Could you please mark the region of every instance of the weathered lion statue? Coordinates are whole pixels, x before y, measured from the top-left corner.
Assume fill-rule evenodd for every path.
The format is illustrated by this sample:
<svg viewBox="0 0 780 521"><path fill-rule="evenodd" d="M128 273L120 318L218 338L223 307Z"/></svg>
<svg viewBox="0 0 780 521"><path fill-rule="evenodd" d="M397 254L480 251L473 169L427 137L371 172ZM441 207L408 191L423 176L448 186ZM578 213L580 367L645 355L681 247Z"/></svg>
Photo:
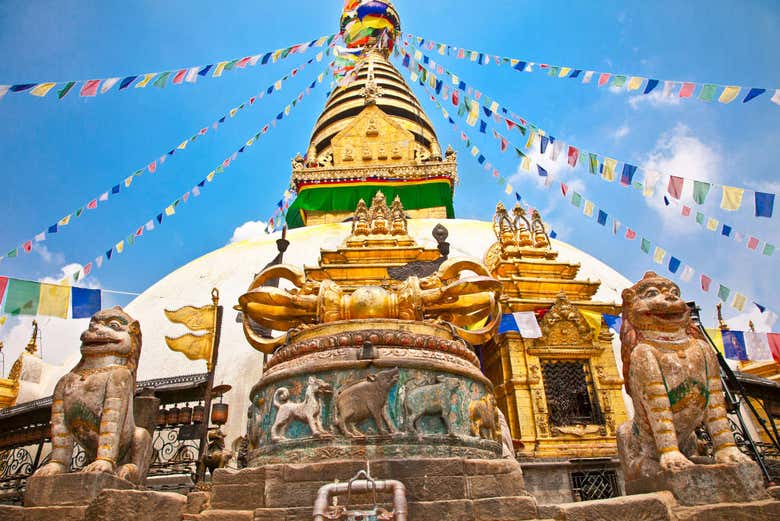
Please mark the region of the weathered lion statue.
<svg viewBox="0 0 780 521"><path fill-rule="evenodd" d="M621 353L626 390L634 401L634 419L622 424L618 430L618 447L625 477L629 480L652 477L663 471L684 469L695 464L689 459L696 451L695 429L703 423L713 441L715 463L738 463L750 460L736 448L727 418L717 359L711 348L691 321L689 309L681 298L678 286L671 281L649 271L640 281L622 292Z"/></svg>
<svg viewBox="0 0 780 521"><path fill-rule="evenodd" d="M85 449L88 463L81 472L110 473L137 484L143 483L150 463L151 437L147 430L134 424L133 405L137 367L142 344L140 324L118 307L97 312L91 319L89 328L81 334L81 360L72 370L58 381L53 394L51 425L52 450L50 462L36 471L35 476L45 476L68 472L75 441Z"/></svg>

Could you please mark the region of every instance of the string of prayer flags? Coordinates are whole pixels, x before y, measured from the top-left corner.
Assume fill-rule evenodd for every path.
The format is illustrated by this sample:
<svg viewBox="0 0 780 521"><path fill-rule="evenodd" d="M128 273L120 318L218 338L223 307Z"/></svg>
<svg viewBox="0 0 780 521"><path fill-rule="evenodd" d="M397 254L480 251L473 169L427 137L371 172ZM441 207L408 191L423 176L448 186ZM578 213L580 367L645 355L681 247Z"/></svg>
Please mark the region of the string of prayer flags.
<svg viewBox="0 0 780 521"><path fill-rule="evenodd" d="M267 124L259 131L225 159L190 190L158 212L155 217L134 228L128 236L106 250L104 255L100 255L91 262L87 263L82 269L73 276L73 281L80 281L90 275L93 266L101 267L104 261L110 261L118 255L123 253L126 247L135 245L137 239L141 238L145 232L153 231L166 220L176 214L176 210L179 205L186 204L190 198L190 194L198 197L207 183L211 183L217 174L221 174L225 172L239 156L239 155L258 142L261 137L266 134L271 126L275 126L275 122L287 116L282 112L271 123ZM294 98L297 104L289 106L301 106L297 102L313 92L315 87L323 82L327 68L326 67L306 89ZM156 219L157 225L153 224Z"/></svg>
<svg viewBox="0 0 780 521"><path fill-rule="evenodd" d="M560 66L503 56L494 55L466 49L408 34L407 38L414 38L419 46L427 41L429 49L438 48L440 54L454 56L458 59L466 59L485 65L491 64L491 56L496 65L509 65L514 71L531 73L536 72L560 79L577 80L581 85L589 84L594 76L597 78L596 84L598 88L608 86L612 92L632 92L639 96L651 94L659 84L663 83L662 96L684 99L695 99L705 102L717 101L722 104L729 104L743 95L742 104L747 103L769 92L772 96L762 96L780 107L780 88L774 89L754 87L656 79L641 76L586 70L570 66Z"/></svg>
<svg viewBox="0 0 780 521"><path fill-rule="evenodd" d="M189 138L184 140L177 146L145 166L136 170L129 176L113 185L111 189L104 192L100 195L92 198L79 209L68 215L35 236L35 242L45 241L48 235L62 232L62 227L68 225L73 217L80 217L84 212L84 208L91 210L97 209L100 203L104 203L115 197L122 192L130 188L133 180L147 172L154 174L167 158L172 157L186 149L187 144L195 143L201 136L205 136L210 128L216 131L218 127L244 109L252 106L266 97L281 89L281 84L304 70L306 66L312 63L313 58L290 71L267 88L252 96L236 107L226 112L210 125L202 127ZM32 241L23 242L22 249L25 253L30 253L32 249ZM9 258L18 257L19 247L8 252L4 257ZM315 81L308 87L313 88Z"/></svg>
<svg viewBox="0 0 780 521"><path fill-rule="evenodd" d="M0 302L5 297L3 312L10 316L27 315L40 315L57 317L64 319L68 317L68 311L72 309L71 318L88 318L101 309L102 298L100 289L90 289L75 287L69 285L45 283L6 277L0 277L4 285L1 289L8 291L0 291Z"/></svg>
<svg viewBox="0 0 780 521"><path fill-rule="evenodd" d="M523 338L539 338L543 335L541 329L534 312L530 311L524 312L515 312L502 315L498 331L499 334L511 331L518 331Z"/></svg>
<svg viewBox="0 0 780 521"><path fill-rule="evenodd" d="M164 88L173 74L172 85L180 85L187 83L195 83L199 77L208 77L210 71L212 77L221 77L224 71L243 70L246 66L265 65L270 62L275 63L297 53L302 54L312 47L330 46L337 35L331 34L307 42L303 42L279 49L231 60L224 60L211 64L179 68L161 72L151 72L126 76L122 78L118 77L60 82L48 82L0 85L0 100L7 93L28 93L36 97L43 98L58 85L63 87L56 92L60 100L70 93L76 85L80 85L78 91L80 97L94 97L99 93L104 94L111 90L115 85L119 84L118 91L126 90L134 83L134 89L145 88L150 84L158 88Z"/></svg>
<svg viewBox="0 0 780 521"><path fill-rule="evenodd" d="M531 149L539 142L539 152L544 157L548 148L545 143L558 143L552 149L567 150L567 161L571 169L586 163L591 174L601 174L601 179L608 182L614 181L619 164L623 164L620 184L624 187L635 186L633 180L637 172L642 170L644 178L640 186L645 197L654 196L656 184L663 178L667 178L667 193L674 199L681 199L686 184L698 182L698 193L695 185L692 191L695 200L704 200L711 187L718 186L704 181L669 175L639 167L629 162L611 158L598 153L587 151L573 144L568 145L478 90L470 86L458 76L442 67L443 73L450 77L454 86L452 96L453 104L463 108L457 113L462 116L462 110L468 110L475 100L470 97L472 92L482 106L484 113L497 122L504 122L509 130L516 130L527 137L524 148ZM721 186L724 192L725 208L736 210L741 207L744 192L753 192L755 196L755 217L773 217L774 194L727 186ZM421 64L403 49L398 47L407 68L436 78L435 74ZM439 66L425 54L416 49L414 53L420 53L421 60L428 60L430 67ZM404 41L404 46L415 48Z"/></svg>

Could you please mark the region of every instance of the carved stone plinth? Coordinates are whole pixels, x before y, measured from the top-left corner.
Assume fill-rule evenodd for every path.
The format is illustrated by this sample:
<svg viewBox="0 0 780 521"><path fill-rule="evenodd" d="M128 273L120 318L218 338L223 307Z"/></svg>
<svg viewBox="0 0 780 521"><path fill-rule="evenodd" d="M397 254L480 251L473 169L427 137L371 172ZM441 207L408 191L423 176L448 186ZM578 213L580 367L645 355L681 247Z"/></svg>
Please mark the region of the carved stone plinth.
<svg viewBox="0 0 780 521"><path fill-rule="evenodd" d="M752 462L737 464L724 464L698 465L678 471L665 471L651 478L626 480L626 490L628 494L637 494L667 490L671 491L679 503L686 506L720 503L734 503L764 500L771 498L767 492L758 466Z"/></svg>
<svg viewBox="0 0 780 521"><path fill-rule="evenodd" d="M33 476L28 480L24 500L25 506L30 507L55 506L81 506L88 505L101 491L108 489L131 490L135 488L133 484L112 474L102 473L88 473L79 472L50 476Z"/></svg>

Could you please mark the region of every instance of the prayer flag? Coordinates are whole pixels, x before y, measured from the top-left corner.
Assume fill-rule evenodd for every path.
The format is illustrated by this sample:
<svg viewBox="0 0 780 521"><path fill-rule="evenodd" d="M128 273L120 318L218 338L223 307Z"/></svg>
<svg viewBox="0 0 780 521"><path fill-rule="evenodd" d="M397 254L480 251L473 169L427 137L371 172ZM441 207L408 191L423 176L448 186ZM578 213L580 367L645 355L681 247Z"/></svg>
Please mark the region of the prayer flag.
<svg viewBox="0 0 780 521"><path fill-rule="evenodd" d="M598 166L599 164L597 155L593 153L588 153L589 159L589 170L591 174L596 174L598 171Z"/></svg>
<svg viewBox="0 0 780 521"><path fill-rule="evenodd" d="M522 312L517 312L502 315L498 333L504 333L510 331L518 331L523 338L540 338L542 333L534 312L532 311L526 311Z"/></svg>
<svg viewBox="0 0 780 521"><path fill-rule="evenodd" d="M707 334L710 338L715 346L717 351L722 355L724 355L724 347L723 338L721 334L721 330L717 328L705 328Z"/></svg>
<svg viewBox="0 0 780 521"><path fill-rule="evenodd" d="M605 323L606 323L608 328L613 330L618 333L620 332L622 324L622 318L618 315L603 314L603 318Z"/></svg>
<svg viewBox="0 0 780 521"><path fill-rule="evenodd" d="M679 93L679 98L690 98L694 92L696 84L688 82L684 82L681 87Z"/></svg>
<svg viewBox="0 0 780 521"><path fill-rule="evenodd" d="M538 174L541 177L548 177L548 173L541 165L537 164Z"/></svg>
<svg viewBox="0 0 780 521"><path fill-rule="evenodd" d="M73 319L84 318L90 318L101 309L101 291L98 289L91 289L76 287L71 288L72 312Z"/></svg>
<svg viewBox="0 0 780 521"><path fill-rule="evenodd" d="M174 76L172 83L178 85L184 82L185 77L186 73L187 75L188 69L185 68L178 71Z"/></svg>
<svg viewBox="0 0 780 521"><path fill-rule="evenodd" d="M115 84L119 82L120 78L119 77L115 77L113 78L109 78L103 81L103 85L100 88L100 94L104 94L114 86Z"/></svg>
<svg viewBox="0 0 780 521"><path fill-rule="evenodd" d="M642 251L647 254L650 254L651 242L644 238L641 239L640 247L641 251Z"/></svg>
<svg viewBox="0 0 780 521"><path fill-rule="evenodd" d="M737 86L726 86L720 96L718 100L721 103L729 103L735 99L740 93L741 87Z"/></svg>
<svg viewBox="0 0 780 521"><path fill-rule="evenodd" d="M115 250L119 253L121 254L123 252L124 248L124 240L121 241L115 245Z"/></svg>
<svg viewBox="0 0 780 521"><path fill-rule="evenodd" d="M45 232L41 232L35 236L35 240L36 242L40 242L44 241L46 236Z"/></svg>
<svg viewBox="0 0 780 521"><path fill-rule="evenodd" d="M723 186L723 191L722 195L721 208L731 211L737 210L741 205L744 192L744 189L735 187Z"/></svg>
<svg viewBox="0 0 780 521"><path fill-rule="evenodd" d="M30 253L32 250L32 241L26 241L22 246L22 247L25 252L26 253Z"/></svg>
<svg viewBox="0 0 780 521"><path fill-rule="evenodd" d="M71 217L71 215L67 215L58 221L58 226L63 226L67 225L70 221Z"/></svg>
<svg viewBox="0 0 780 521"><path fill-rule="evenodd" d="M767 333L767 338L771 353L774 359L778 363L780 363L780 333Z"/></svg>
<svg viewBox="0 0 780 521"><path fill-rule="evenodd" d="M565 198L567 194L568 188L568 187L566 184L562 183L560 183L561 193L562 191L562 196Z"/></svg>
<svg viewBox="0 0 780 521"><path fill-rule="evenodd" d="M136 83L135 88L145 88L147 84L151 81L154 76L156 76L156 73L148 73L144 75L143 79Z"/></svg>
<svg viewBox="0 0 780 521"><path fill-rule="evenodd" d="M775 94L772 96L771 101L776 104L779 105L780 105L780 89L776 89Z"/></svg>
<svg viewBox="0 0 780 521"><path fill-rule="evenodd" d="M666 255L666 251L660 247L656 246L655 251L654 249L653 260L658 264L662 264L664 259Z"/></svg>
<svg viewBox="0 0 780 521"><path fill-rule="evenodd" d="M8 286L9 278L4 276L0 276L0 302L2 302L7 286Z"/></svg>
<svg viewBox="0 0 780 521"><path fill-rule="evenodd" d="M138 76L134 75L135 76L129 76L122 79L120 83L119 88L120 91L125 89L129 87Z"/></svg>
<svg viewBox="0 0 780 521"><path fill-rule="evenodd" d="M645 173L643 187L643 194L645 197L649 197L653 195L655 190L655 186L661 177L661 173L651 170L645 170Z"/></svg>
<svg viewBox="0 0 780 521"><path fill-rule="evenodd" d="M729 237L731 233L732 229L731 226L724 224L723 223L721 234L724 236Z"/></svg>
<svg viewBox="0 0 780 521"><path fill-rule="evenodd" d="M594 208L594 204L590 201L586 200L584 205L583 212L586 216L592 217Z"/></svg>
<svg viewBox="0 0 780 521"><path fill-rule="evenodd" d="M639 77L634 76L629 79L628 83L628 87L627 87L629 91L638 90L641 86L641 85L645 78Z"/></svg>
<svg viewBox="0 0 780 521"><path fill-rule="evenodd" d="M620 181L620 184L624 186L631 186L635 174L637 169L637 167L628 163L624 163Z"/></svg>
<svg viewBox="0 0 780 521"><path fill-rule="evenodd" d="M532 147L535 141L536 135L536 131L531 131L529 135L528 139L525 145L525 148L528 149Z"/></svg>
<svg viewBox="0 0 780 521"><path fill-rule="evenodd" d="M598 82L598 86L601 87L607 84L611 75L610 73L602 73L599 75Z"/></svg>
<svg viewBox="0 0 780 521"><path fill-rule="evenodd" d="M675 176L670 176L667 190L670 196L674 198L679 200L681 196L682 191L684 182L683 178Z"/></svg>
<svg viewBox="0 0 780 521"><path fill-rule="evenodd" d="M613 235L617 235L618 229L619 229L621 225L620 221L613 219L613 227L612 231Z"/></svg>
<svg viewBox="0 0 780 521"><path fill-rule="evenodd" d="M753 361L772 361L772 356L769 345L768 338L766 333L759 333L751 331L746 331L743 333L746 350L747 358Z"/></svg>
<svg viewBox="0 0 780 521"><path fill-rule="evenodd" d="M744 361L748 359L747 357L746 348L742 331L725 330L721 330L722 339L724 347L724 354L727 359L738 360Z"/></svg>
<svg viewBox="0 0 780 521"><path fill-rule="evenodd" d="M708 218L706 226L707 229L711 231L716 231L718 227L719 221L713 218Z"/></svg>
<svg viewBox="0 0 780 521"><path fill-rule="evenodd" d="M568 150L568 164L573 168L576 166L579 155L579 152L577 148L569 145Z"/></svg>
<svg viewBox="0 0 780 521"><path fill-rule="evenodd" d="M673 92L674 89L678 83L673 81L667 81L664 81L662 96L667 97L671 96Z"/></svg>
<svg viewBox="0 0 780 521"><path fill-rule="evenodd" d="M752 250L756 250L757 247L759 243L759 240L755 237L751 236L748 240L747 247Z"/></svg>
<svg viewBox="0 0 780 521"><path fill-rule="evenodd" d="M680 277L684 282L689 282L692 278L694 271L692 267L688 265L685 265L681 274Z"/></svg>
<svg viewBox="0 0 780 521"><path fill-rule="evenodd" d="M583 77L582 83L585 84L590 83L591 80L594 73L594 71L586 71Z"/></svg>
<svg viewBox="0 0 780 521"><path fill-rule="evenodd" d="M775 250L775 246L774 245L769 243L765 243L762 254L768 256L774 255L773 254Z"/></svg>
<svg viewBox="0 0 780 521"><path fill-rule="evenodd" d="M670 256L670 258L668 266L670 272L672 273L676 273L680 266L681 262L680 260L673 256Z"/></svg>
<svg viewBox="0 0 780 521"><path fill-rule="evenodd" d="M718 293L717 291L718 298L724 302L726 302L728 299L730 293L730 289L722 284L719 284Z"/></svg>
<svg viewBox="0 0 780 521"><path fill-rule="evenodd" d="M693 198L699 205L704 204L705 201L711 186L710 183L695 180L693 190Z"/></svg>
<svg viewBox="0 0 780 521"><path fill-rule="evenodd" d="M597 221L600 225L604 226L606 225L607 217L608 217L607 213L600 209L599 209L597 217Z"/></svg>
<svg viewBox="0 0 780 521"><path fill-rule="evenodd" d="M158 88L164 88L171 73L170 71L160 73L153 83L153 87L154 86Z"/></svg>
<svg viewBox="0 0 780 521"><path fill-rule="evenodd" d="M627 77L623 75L617 75L612 78L611 87L621 88L625 86L627 79Z"/></svg>
<svg viewBox="0 0 780 521"><path fill-rule="evenodd" d="M602 314L596 311L584 310L581 309L580 312L590 327L593 331L594 340L597 339L600 333L602 321Z"/></svg>
<svg viewBox="0 0 780 521"><path fill-rule="evenodd" d="M750 90L743 100L743 103L746 103L766 92L766 89L760 88L751 88Z"/></svg>
<svg viewBox="0 0 780 521"><path fill-rule="evenodd" d="M717 88L717 86L713 84L704 84L698 96L700 100L708 102L713 101Z"/></svg>
<svg viewBox="0 0 780 521"><path fill-rule="evenodd" d="M165 208L165 215L167 216L171 216L175 214L175 210L173 206L174 205L169 205L169 206Z"/></svg>
<svg viewBox="0 0 780 521"><path fill-rule="evenodd" d="M605 157L604 159L602 177L604 179L611 182L615 180L615 168L617 164L617 160L611 158Z"/></svg>
<svg viewBox="0 0 780 521"><path fill-rule="evenodd" d="M746 297L743 295L737 292L734 297L733 301L732 302L732 307L738 310L739 311L743 311L745 303L746 303Z"/></svg>
<svg viewBox="0 0 780 521"><path fill-rule="evenodd" d="M701 287L703 291L707 292L709 291L712 280L709 276L702 274L700 278L701 280Z"/></svg>
<svg viewBox="0 0 780 521"><path fill-rule="evenodd" d="M540 152L542 155L545 154L549 141L548 137L544 135L540 135Z"/></svg>
<svg viewBox="0 0 780 521"><path fill-rule="evenodd" d="M755 217L763 217L772 218L775 194L771 193L755 192Z"/></svg>
<svg viewBox="0 0 780 521"><path fill-rule="evenodd" d="M63 319L67 318L68 309L70 298L70 287L44 283L40 283L40 289L38 315L44 315L58 317Z"/></svg>
<svg viewBox="0 0 780 521"><path fill-rule="evenodd" d="M682 215L688 217L686 216L690 216L691 212L691 208L689 206L683 205L681 212Z"/></svg>
<svg viewBox="0 0 780 521"><path fill-rule="evenodd" d="M186 75L184 79L185 82L191 83L195 83L197 80L197 78L199 67L193 67L188 69Z"/></svg>
<svg viewBox="0 0 780 521"><path fill-rule="evenodd" d="M646 95L656 88L659 83L659 80L655 79L648 79L645 89L643 93L644 94Z"/></svg>
<svg viewBox="0 0 780 521"><path fill-rule="evenodd" d="M87 80L82 87L79 94L82 97L92 97L97 94L97 90L101 80Z"/></svg>
<svg viewBox="0 0 780 521"><path fill-rule="evenodd" d="M582 203L582 198L580 194L576 192L573 192L571 203L574 206L578 208Z"/></svg>
<svg viewBox="0 0 780 521"><path fill-rule="evenodd" d="M705 219L705 217L703 213L699 212L697 212L696 217L695 219L698 224L703 225L704 225Z"/></svg>
<svg viewBox="0 0 780 521"><path fill-rule="evenodd" d="M58 91L58 99L61 99L65 97L71 90L75 85L75 84L76 83L73 81L66 83L63 88Z"/></svg>
<svg viewBox="0 0 780 521"><path fill-rule="evenodd" d="M634 240L636 237L636 232L630 228L627 227L625 237L628 240Z"/></svg>
<svg viewBox="0 0 780 521"><path fill-rule="evenodd" d="M225 61L221 62L219 62L216 67L212 76L213 77L220 77L224 71L225 67L229 62Z"/></svg>
<svg viewBox="0 0 780 521"><path fill-rule="evenodd" d="M37 314L40 296L40 284L36 282L13 279L9 279L4 307L4 313L11 315L33 315Z"/></svg>
<svg viewBox="0 0 780 521"><path fill-rule="evenodd" d="M43 83L39 84L30 91L30 95L41 97L45 96L57 83L51 82Z"/></svg>

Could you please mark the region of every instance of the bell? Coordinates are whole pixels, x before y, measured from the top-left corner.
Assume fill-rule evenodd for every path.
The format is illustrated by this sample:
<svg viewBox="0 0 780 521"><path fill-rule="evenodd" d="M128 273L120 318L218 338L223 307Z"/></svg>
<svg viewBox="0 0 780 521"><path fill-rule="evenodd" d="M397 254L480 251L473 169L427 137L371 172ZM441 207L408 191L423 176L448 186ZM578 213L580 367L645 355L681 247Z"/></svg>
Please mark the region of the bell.
<svg viewBox="0 0 780 521"><path fill-rule="evenodd" d="M211 422L219 426L223 425L227 422L229 409L228 404L222 403L216 403L212 405L211 418Z"/></svg>
<svg viewBox="0 0 780 521"><path fill-rule="evenodd" d="M194 407L192 417L192 422L196 424L200 424L204 422L205 410L204 406L199 404Z"/></svg>
<svg viewBox="0 0 780 521"><path fill-rule="evenodd" d="M193 409L187 405L179 409L178 420L178 424L188 424L191 422Z"/></svg>
<svg viewBox="0 0 780 521"><path fill-rule="evenodd" d="M167 425L175 425L178 423L179 415L179 409L175 406L168 410L166 416L167 422L166 420Z"/></svg>

